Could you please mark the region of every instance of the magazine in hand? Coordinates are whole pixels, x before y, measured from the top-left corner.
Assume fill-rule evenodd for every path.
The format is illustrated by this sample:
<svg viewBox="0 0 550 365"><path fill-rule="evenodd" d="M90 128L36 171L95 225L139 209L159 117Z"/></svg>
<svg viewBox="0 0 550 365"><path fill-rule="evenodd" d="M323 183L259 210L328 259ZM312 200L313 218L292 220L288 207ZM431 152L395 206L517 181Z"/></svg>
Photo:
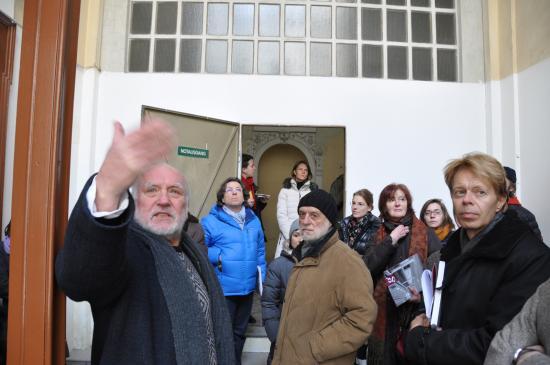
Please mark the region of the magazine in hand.
<svg viewBox="0 0 550 365"><path fill-rule="evenodd" d="M416 254L402 261L398 264L384 271L385 282L394 301L396 306L399 306L408 301L413 296L409 288L413 288L418 292L422 291L421 281L421 277L423 269L419 256Z"/></svg>

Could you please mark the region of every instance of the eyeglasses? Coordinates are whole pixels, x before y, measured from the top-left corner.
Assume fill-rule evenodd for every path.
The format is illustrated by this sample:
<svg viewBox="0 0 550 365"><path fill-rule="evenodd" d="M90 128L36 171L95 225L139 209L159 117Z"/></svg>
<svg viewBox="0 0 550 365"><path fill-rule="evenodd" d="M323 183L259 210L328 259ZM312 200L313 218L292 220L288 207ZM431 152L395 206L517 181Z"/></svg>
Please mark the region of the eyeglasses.
<svg viewBox="0 0 550 365"><path fill-rule="evenodd" d="M229 187L225 189L225 192L228 193L232 193L234 192L239 193L243 191L241 188L233 188Z"/></svg>
<svg viewBox="0 0 550 365"><path fill-rule="evenodd" d="M437 216L442 215L442 211L441 210L437 210L429 211L431 210L426 210L424 214L424 216L429 216L433 215Z"/></svg>

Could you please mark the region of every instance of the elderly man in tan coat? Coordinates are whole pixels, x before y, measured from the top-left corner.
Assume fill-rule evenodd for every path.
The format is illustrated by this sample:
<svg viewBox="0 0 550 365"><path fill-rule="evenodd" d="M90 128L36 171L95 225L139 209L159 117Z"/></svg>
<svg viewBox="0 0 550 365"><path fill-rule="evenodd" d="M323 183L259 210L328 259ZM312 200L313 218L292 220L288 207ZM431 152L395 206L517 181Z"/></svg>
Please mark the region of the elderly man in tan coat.
<svg viewBox="0 0 550 365"><path fill-rule="evenodd" d="M371 276L360 256L339 240L335 225L337 214L336 204L330 194L322 190L317 190L307 195L300 200L298 207L300 228L304 242L292 252L296 263L288 282L274 357L272 365L303 364L353 364L357 349L366 342L376 317L377 308L373 298L373 284Z"/></svg>

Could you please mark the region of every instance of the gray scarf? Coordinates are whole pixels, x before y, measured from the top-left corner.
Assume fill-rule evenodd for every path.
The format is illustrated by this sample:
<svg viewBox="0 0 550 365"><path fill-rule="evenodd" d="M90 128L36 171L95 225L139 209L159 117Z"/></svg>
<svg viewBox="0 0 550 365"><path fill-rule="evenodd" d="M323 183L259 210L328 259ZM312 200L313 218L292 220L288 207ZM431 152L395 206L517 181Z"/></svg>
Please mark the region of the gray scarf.
<svg viewBox="0 0 550 365"><path fill-rule="evenodd" d="M238 223L241 229L241 231L244 227L246 216L246 211L244 206L242 206L240 211L239 212L235 212L230 209L224 205L223 206L223 210Z"/></svg>
<svg viewBox="0 0 550 365"><path fill-rule="evenodd" d="M177 253L164 238L150 234L137 225L133 225L137 232L142 235L153 256L157 275L169 312L177 364L182 365L192 364L203 365L208 363L207 333L205 319L201 309L195 289ZM217 361L219 365L225 364L230 365L235 364L232 329L225 301L218 282L208 260L188 235L184 231L181 243L183 249L199 273L208 291L211 303L211 314L214 332ZM185 349L193 349L186 352Z"/></svg>

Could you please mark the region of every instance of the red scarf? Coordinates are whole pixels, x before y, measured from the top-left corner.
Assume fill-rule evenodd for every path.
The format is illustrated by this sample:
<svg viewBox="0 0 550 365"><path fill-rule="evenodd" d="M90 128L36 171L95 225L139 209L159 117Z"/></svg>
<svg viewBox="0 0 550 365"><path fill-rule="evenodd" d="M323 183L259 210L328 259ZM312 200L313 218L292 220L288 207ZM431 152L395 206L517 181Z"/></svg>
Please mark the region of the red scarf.
<svg viewBox="0 0 550 365"><path fill-rule="evenodd" d="M508 199L508 205L521 205L521 204L516 196L513 196Z"/></svg>
<svg viewBox="0 0 550 365"><path fill-rule="evenodd" d="M249 193L254 202L253 209L256 209L256 203L255 194L254 181L253 177L247 177L243 175L241 176L241 180L243 183L245 188Z"/></svg>

